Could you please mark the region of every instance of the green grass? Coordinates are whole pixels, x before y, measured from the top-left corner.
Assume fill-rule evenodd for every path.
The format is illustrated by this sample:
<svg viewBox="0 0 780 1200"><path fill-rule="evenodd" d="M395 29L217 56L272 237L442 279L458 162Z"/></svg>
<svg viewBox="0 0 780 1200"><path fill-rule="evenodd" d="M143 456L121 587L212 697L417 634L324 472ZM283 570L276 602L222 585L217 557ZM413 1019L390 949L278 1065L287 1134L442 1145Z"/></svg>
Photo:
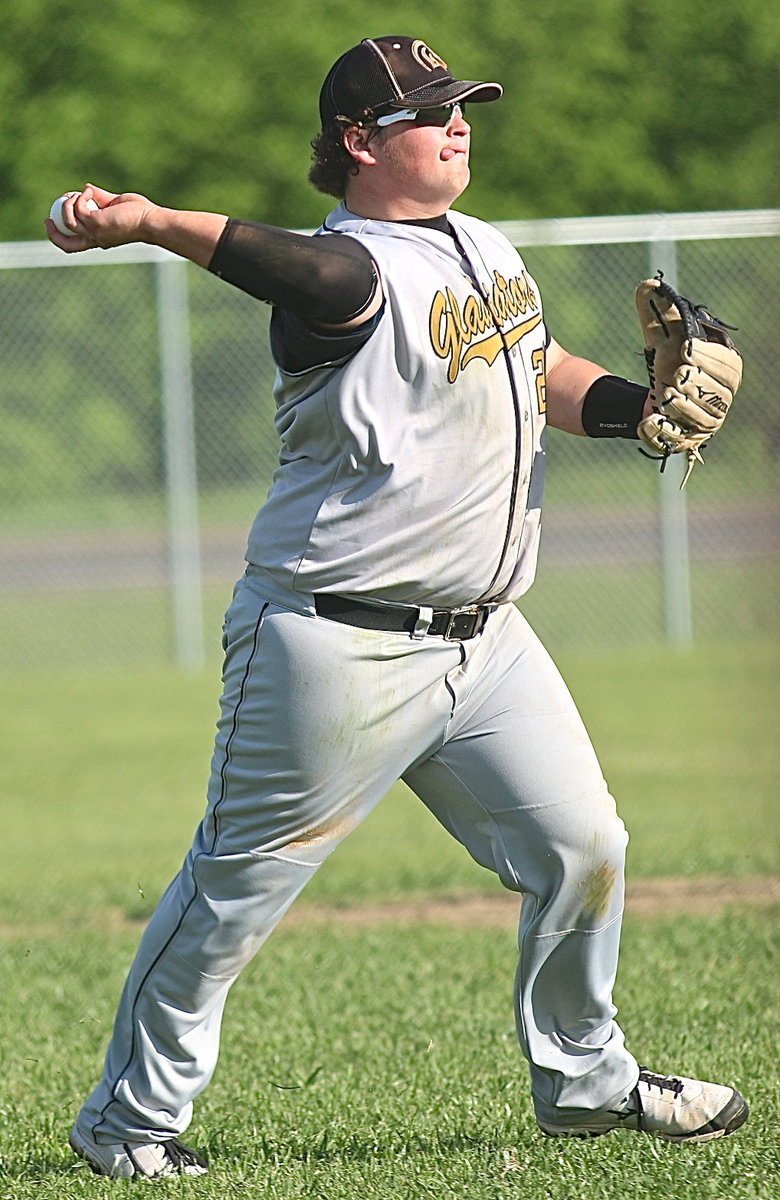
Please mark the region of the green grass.
<svg viewBox="0 0 780 1200"><path fill-rule="evenodd" d="M653 563L597 563L588 565L544 564L537 582L518 604L538 634L549 646L603 646L607 659L611 657L610 647L617 642L633 647L656 643L655 653L663 655L664 624L661 574ZM780 633L780 567L776 560L731 560L724 562L693 562L690 575L691 619L695 642L760 636ZM708 644L701 651L709 654Z"/></svg>
<svg viewBox="0 0 780 1200"><path fill-rule="evenodd" d="M549 1142L535 1131L524 1065L515 1042L510 997L514 949L512 934L429 926L356 930L280 930L236 985L228 1006L222 1058L215 1079L201 1100L188 1137L207 1152L213 1169L202 1181L161 1183L155 1196L325 1198L332 1200L462 1197L478 1200L520 1196L529 1200L655 1200L659 1197L771 1200L777 1157L778 1074L776 1060L777 998L772 966L777 957L767 913L734 914L716 919L627 921L617 997L628 1038L649 1065L731 1079L752 1102L753 1119L736 1138L685 1148L618 1134L586 1145ZM0 1196L15 1199L125 1196L124 1185L95 1179L75 1163L64 1141L81 1096L94 1080L132 939L126 933L110 941L83 931L62 944L49 939L20 939L6 956L15 1004L5 1006L1 1027L5 1059Z"/></svg>
<svg viewBox="0 0 780 1200"><path fill-rule="evenodd" d="M3 531L5 535L47 536L57 532L89 535L104 531L120 534L125 532L140 533L156 536L166 528L166 499L161 488L156 491L114 492L80 489L64 496L55 493L37 499L23 498L16 504L3 506ZM251 518L267 488L272 471L267 468L244 485L201 491L198 496L198 516L204 527L227 522L237 522L243 529ZM263 458L275 462L276 454L273 431L269 428L269 443Z"/></svg>
<svg viewBox="0 0 780 1200"><path fill-rule="evenodd" d="M776 912L755 910L695 917L685 914L627 919L616 1000L630 1044L648 1066L732 1080L748 1094L755 1115L740 1136L688 1149L618 1135L585 1145L551 1143L534 1132L525 1068L514 1038L510 998L515 949L511 931L430 925L358 927L283 925L238 982L229 1002L223 1053L215 1080L198 1104L189 1140L205 1149L214 1165L204 1181L161 1183L160 1196L414 1200L457 1196L472 1200L657 1200L773 1200L780 1076L777 1064ZM0 1200L104 1198L126 1194L123 1185L97 1179L75 1163L65 1143L69 1123L98 1073L121 982L144 919L184 853L200 813L217 705L217 671L190 680L170 670L14 674L3 678L5 751L0 761L0 947L3 988L0 994ZM694 654L659 647L559 655L632 835L629 875L752 875L777 870L778 646L768 639L701 646ZM498 886L440 828L405 788L398 787L321 869L304 897L337 906L424 895L495 894Z"/></svg>

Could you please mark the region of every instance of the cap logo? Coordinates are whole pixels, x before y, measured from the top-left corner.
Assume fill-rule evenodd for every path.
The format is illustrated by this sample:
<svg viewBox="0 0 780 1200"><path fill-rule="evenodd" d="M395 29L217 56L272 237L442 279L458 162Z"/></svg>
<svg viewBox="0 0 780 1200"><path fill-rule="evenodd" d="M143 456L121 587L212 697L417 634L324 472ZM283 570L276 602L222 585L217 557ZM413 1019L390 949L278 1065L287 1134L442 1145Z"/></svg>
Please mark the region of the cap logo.
<svg viewBox="0 0 780 1200"><path fill-rule="evenodd" d="M447 65L442 58L432 51L426 43L420 40L415 40L411 47L411 54L421 67L428 71L433 71L439 68L447 70Z"/></svg>

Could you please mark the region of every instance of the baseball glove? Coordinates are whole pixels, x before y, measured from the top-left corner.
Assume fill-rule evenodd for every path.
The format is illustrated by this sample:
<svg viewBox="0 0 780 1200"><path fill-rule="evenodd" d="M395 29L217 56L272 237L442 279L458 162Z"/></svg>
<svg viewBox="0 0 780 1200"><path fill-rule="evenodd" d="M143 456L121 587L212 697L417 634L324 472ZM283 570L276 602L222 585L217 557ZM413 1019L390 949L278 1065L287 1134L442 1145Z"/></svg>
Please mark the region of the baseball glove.
<svg viewBox="0 0 780 1200"><path fill-rule="evenodd" d="M644 353L648 371L653 412L639 424L638 432L645 445L662 458L662 470L670 454L685 453L689 459L683 487L695 463L702 460L701 448L719 430L725 419L742 378L742 360L729 335L729 327L702 306L694 305L665 282L660 270L656 277L639 283L636 292L636 304L644 340Z"/></svg>

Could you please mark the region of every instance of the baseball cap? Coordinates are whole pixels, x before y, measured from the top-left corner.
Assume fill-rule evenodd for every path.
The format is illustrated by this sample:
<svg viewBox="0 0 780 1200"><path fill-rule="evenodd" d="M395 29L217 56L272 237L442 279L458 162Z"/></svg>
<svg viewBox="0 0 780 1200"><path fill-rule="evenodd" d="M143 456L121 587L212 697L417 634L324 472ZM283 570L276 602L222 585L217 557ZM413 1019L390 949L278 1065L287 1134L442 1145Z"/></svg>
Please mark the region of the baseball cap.
<svg viewBox="0 0 780 1200"><path fill-rule="evenodd" d="M330 69L322 87L319 100L320 115L323 128L337 117L359 120L377 109L393 107L418 109L437 106L462 100L485 102L499 99L504 89L498 83L456 80L450 72L446 62L422 40L401 36L384 36L364 39L341 56Z"/></svg>

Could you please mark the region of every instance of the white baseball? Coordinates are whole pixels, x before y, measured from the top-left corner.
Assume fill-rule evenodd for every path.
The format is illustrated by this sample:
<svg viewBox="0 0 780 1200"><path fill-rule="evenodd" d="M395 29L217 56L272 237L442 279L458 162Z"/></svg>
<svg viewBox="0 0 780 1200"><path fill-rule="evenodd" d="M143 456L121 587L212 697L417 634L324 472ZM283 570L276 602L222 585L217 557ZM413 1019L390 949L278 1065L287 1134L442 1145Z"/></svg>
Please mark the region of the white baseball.
<svg viewBox="0 0 780 1200"><path fill-rule="evenodd" d="M76 191L66 193L58 197L52 204L49 215L55 226L61 233L67 236L77 236L74 232L66 226L63 220L62 211L63 203L66 199L80 195L80 192ZM99 207L91 197L86 203L87 208L91 210L97 210Z"/></svg>

